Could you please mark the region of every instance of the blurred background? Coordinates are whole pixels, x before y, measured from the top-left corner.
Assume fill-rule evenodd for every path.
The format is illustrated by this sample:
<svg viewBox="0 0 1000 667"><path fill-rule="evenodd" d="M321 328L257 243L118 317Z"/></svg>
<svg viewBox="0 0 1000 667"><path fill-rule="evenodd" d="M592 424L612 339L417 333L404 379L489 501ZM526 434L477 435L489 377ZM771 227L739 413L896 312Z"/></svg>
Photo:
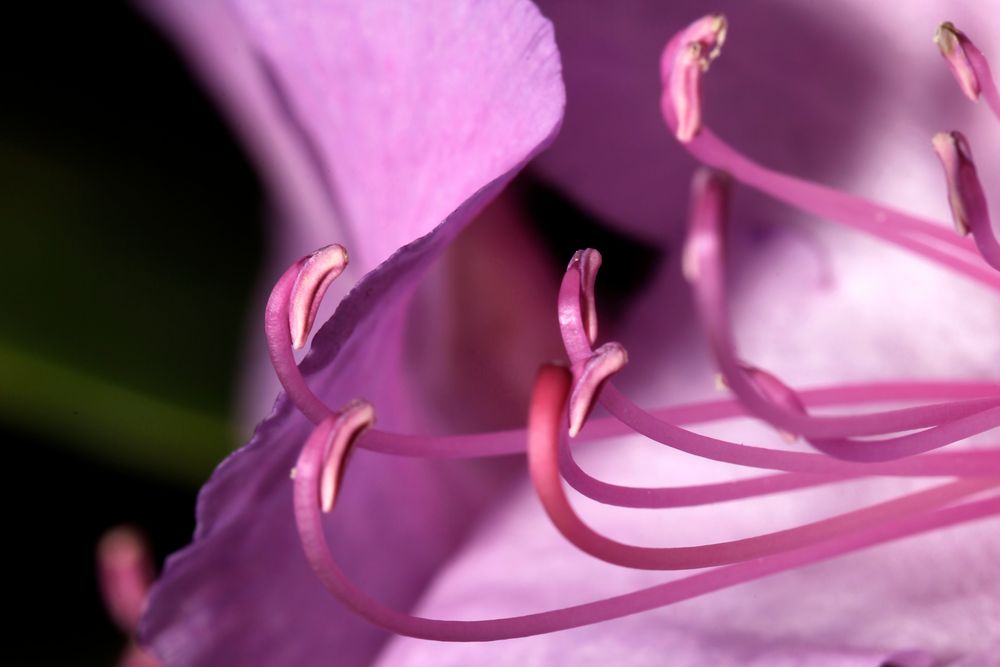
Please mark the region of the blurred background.
<svg viewBox="0 0 1000 667"><path fill-rule="evenodd" d="M125 641L105 615L94 576L94 546L104 530L125 522L146 531L158 560L190 541L197 488L238 439L232 416L238 363L252 314L247 311L261 252L261 197L257 180L225 125L170 46L127 2L62 4L22 3L7 22L5 83L0 114L0 274L0 426L6 454L6 513L12 529L5 538L8 591L3 600L16 622L0 646L0 665L112 665Z"/></svg>

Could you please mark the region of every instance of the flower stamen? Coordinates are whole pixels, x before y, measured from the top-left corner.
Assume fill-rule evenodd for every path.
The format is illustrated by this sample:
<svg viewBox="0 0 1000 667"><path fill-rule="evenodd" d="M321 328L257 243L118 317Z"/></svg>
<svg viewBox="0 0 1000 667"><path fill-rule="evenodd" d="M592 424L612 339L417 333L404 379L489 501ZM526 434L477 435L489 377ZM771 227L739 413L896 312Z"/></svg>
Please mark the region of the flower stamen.
<svg viewBox="0 0 1000 667"><path fill-rule="evenodd" d="M932 145L944 169L947 186L949 203L956 229L960 234L965 235L971 232L981 255L992 266L1000 271L1000 245L997 241L990 219L986 198L973 161L970 146L964 135L957 131L937 133L933 138Z"/></svg>
<svg viewBox="0 0 1000 667"><path fill-rule="evenodd" d="M371 429L359 438L358 446L375 452L399 456L444 459L470 459L524 453L524 429L441 436L406 434ZM995 383L968 381L911 381L906 383L896 382L833 386L803 390L797 393L804 404L814 407L928 400L973 400L996 395L1000 389ZM649 413L654 419L678 425L698 424L745 416L748 412L739 400L717 399L708 401L662 407ZM633 433L632 429L613 416L589 420L573 442L587 442Z"/></svg>
<svg viewBox="0 0 1000 667"><path fill-rule="evenodd" d="M879 204L783 173L762 166L725 143L707 127L703 127L693 138L680 142L693 156L707 165L726 172L739 181L772 197L811 214L843 224L880 238L954 270L993 289L1000 290L1000 275L984 263L970 240L958 237L936 224ZM691 29L707 16L676 35L666 46L661 59L661 71L664 84L661 108L665 122L675 135L678 131L678 118L673 108L671 82L675 75L677 45ZM1000 111L1000 94L997 106ZM986 88L983 95L989 97Z"/></svg>
<svg viewBox="0 0 1000 667"><path fill-rule="evenodd" d="M345 406L338 416L328 425L327 444L321 475L320 490L320 502L323 512L328 513L333 509L340 490L347 459L355 443L362 433L371 427L375 419L374 408L367 402L359 399Z"/></svg>
<svg viewBox="0 0 1000 667"><path fill-rule="evenodd" d="M593 353L580 367L576 374L570 398L570 407L569 436L574 437L579 433L591 412L601 388L608 379L622 369L628 361L627 351L620 343L610 342L599 347Z"/></svg>
<svg viewBox="0 0 1000 667"><path fill-rule="evenodd" d="M566 274L574 276L575 286L564 295L561 289L559 296L559 320L564 342L573 364L583 363L592 353L591 346L596 342L598 331L598 321L595 297L595 288L597 272L602 263L602 256L596 249L588 249L575 252L567 267ZM579 329L566 328L579 324ZM564 325L564 318L568 319Z"/></svg>
<svg viewBox="0 0 1000 667"><path fill-rule="evenodd" d="M280 383L293 403L315 424L333 414L332 410L312 392L302 375L292 351L303 347L312 328L323 297L331 283L342 273L348 262L347 250L338 244L332 244L298 260L287 269L274 286L268 300L265 312L265 332L270 360Z"/></svg>
<svg viewBox="0 0 1000 667"><path fill-rule="evenodd" d="M792 390L771 374L756 370L748 374L746 364L738 359L734 347L725 289L724 237L728 177L713 170L701 169L693 177L691 216L684 256L688 264L697 307L713 353L726 384L750 410L782 431L801 434L820 450L847 460L879 461L911 455L949 444L946 433L969 435L968 427L987 429L999 425L1000 411L997 400L973 401L892 411L853 417L814 417L808 414ZM885 434L930 426L927 431L874 442L863 442L846 439L846 435L870 435Z"/></svg>
<svg viewBox="0 0 1000 667"><path fill-rule="evenodd" d="M560 472L567 483L579 493L602 504L637 509L656 509L701 506L804 489L859 478L862 474L826 475L802 473L780 473L727 481L681 486L659 487L636 487L609 483L592 476L582 469L574 458L570 447L560 447Z"/></svg>
<svg viewBox="0 0 1000 667"><path fill-rule="evenodd" d="M1000 497L992 497L927 513L916 513L874 526L862 528L843 537L711 570L628 593L569 607L512 617L473 621L431 619L414 616L386 606L359 589L341 570L330 551L323 525L319 489L332 419L323 421L308 438L298 458L294 483L294 510L299 537L308 562L325 588L339 600L372 623L397 634L439 641L491 641L536 635L589 625L661 607L798 567L825 560L882 543L987 517L1000 512ZM537 440L549 441L565 431L564 412L571 387L571 374L564 368L546 366L540 371L532 400L528 427L529 451L538 449Z"/></svg>
<svg viewBox="0 0 1000 667"><path fill-rule="evenodd" d="M676 138L683 143L690 141L700 130L702 125L702 93L701 86L703 74L708 70L713 60L719 56L726 37L727 23L723 14L708 15L693 23L675 39L664 58L670 58L669 76L664 79L666 94L663 103L665 111L672 114L676 120Z"/></svg>
<svg viewBox="0 0 1000 667"><path fill-rule="evenodd" d="M981 86L975 70L970 61L969 51L975 48L965 34L959 30L950 22L942 22L935 33L934 40L963 93L972 101L978 101L981 91Z"/></svg>
<svg viewBox="0 0 1000 667"><path fill-rule="evenodd" d="M948 64L963 93L973 101L977 101L981 95L995 116L1000 120L1000 93L994 80L988 60L968 37L948 21L940 25L934 39Z"/></svg>
<svg viewBox="0 0 1000 667"><path fill-rule="evenodd" d="M328 288L347 266L348 262L347 250L339 244L331 244L313 253L302 261L299 271L291 290L289 309L289 326L292 337L293 349L298 350L303 347L312 328L323 298Z"/></svg>
<svg viewBox="0 0 1000 667"><path fill-rule="evenodd" d="M826 456L797 452L789 452L728 442L697 434L648 413L619 392L611 381L604 384L599 400L612 415L634 430L657 442L703 458L742 465L794 472L829 474L911 474L917 470L941 472L943 466L957 474L979 474L966 458L973 453L947 454L872 466L872 462L885 462L933 449L995 426L1000 419L996 396L944 404L894 410L879 413L841 417L804 417L800 414L787 414L761 397L745 378L734 357L725 353L729 345L714 346L723 352L728 377L741 385L741 400L754 412L774 412L779 420L797 419L793 427L780 423L783 428L802 433L816 431L817 437L835 438L846 431L865 436L936 425L933 429L880 444L875 449L870 442L822 442L823 452L835 452L846 461L835 461ZM579 272L571 265L564 275L559 294L559 321L564 344L572 365L576 367L593 353L583 331L579 292L582 288ZM718 263L712 255L704 255L711 262L699 271L699 284L720 284ZM726 313L724 303L714 296L708 301L724 304L711 310L721 319ZM990 462L992 470L1000 462L987 452L982 463ZM729 332L727 324L710 328L710 332Z"/></svg>
<svg viewBox="0 0 1000 667"><path fill-rule="evenodd" d="M942 506L977 492L997 486L1000 482L994 479L966 480L947 483L933 488L797 527L748 538L691 547L643 547L625 544L611 539L592 529L580 519L570 504L562 487L559 471L559 448L565 448L564 429L529 429L529 467L536 492L552 522L566 539L589 555L613 564L635 569L656 570L692 569L715 566L764 557L839 537L859 529ZM544 416L546 425L561 418L562 405L537 391L534 396L539 403L532 406L532 415L545 410L558 411Z"/></svg>

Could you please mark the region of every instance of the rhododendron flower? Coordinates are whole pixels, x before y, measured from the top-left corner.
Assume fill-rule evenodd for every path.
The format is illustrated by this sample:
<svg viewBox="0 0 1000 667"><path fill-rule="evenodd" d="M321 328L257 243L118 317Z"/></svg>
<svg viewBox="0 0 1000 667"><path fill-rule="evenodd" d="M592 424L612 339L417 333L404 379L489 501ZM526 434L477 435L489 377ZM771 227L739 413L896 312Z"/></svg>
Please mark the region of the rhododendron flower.
<svg viewBox="0 0 1000 667"><path fill-rule="evenodd" d="M269 359L285 391L247 445L221 464L200 495L194 543L169 560L143 618L142 640L165 664L650 664L929 665L987 658L999 645L1000 592L993 580L1000 457L990 440L967 442L1000 424L1000 386L994 381L1000 258L978 172L967 137L977 128L962 91L1000 114L1000 102L983 54L950 23L938 29L940 55L922 38L942 85L908 90L882 86L875 65L890 58L889 13L828 23L777 5L698 17L664 3L596 5L588 23L576 3L543 3L554 25L528 0L383 2L296 0L171 0L149 5L177 33L218 90L276 191L284 270L270 294L264 316ZM657 275L612 319L599 284L630 259L603 255L590 248L574 254L558 286L515 198L498 194L537 155L534 174L621 230L665 249ZM939 105L963 131L931 132L901 153L874 149L919 133L924 123L894 124L932 89L956 100ZM877 73L865 93L830 111L812 91L855 71ZM767 48L785 69L749 83L755 98L725 105L726 85L768 61ZM829 178L850 194L773 169L799 167L812 178L852 162L857 178ZM900 208L951 214L959 232L862 197L899 196ZM493 430L530 393L527 424ZM819 39L833 25L851 25L846 51ZM568 365L544 364L557 324ZM899 79L929 75L902 60L885 71ZM309 343L324 301L340 303ZM843 137L812 137L830 119ZM612 119L607 110L627 108L637 122ZM754 106L769 110L763 127L753 126ZM695 172L680 147L708 166Z"/></svg>

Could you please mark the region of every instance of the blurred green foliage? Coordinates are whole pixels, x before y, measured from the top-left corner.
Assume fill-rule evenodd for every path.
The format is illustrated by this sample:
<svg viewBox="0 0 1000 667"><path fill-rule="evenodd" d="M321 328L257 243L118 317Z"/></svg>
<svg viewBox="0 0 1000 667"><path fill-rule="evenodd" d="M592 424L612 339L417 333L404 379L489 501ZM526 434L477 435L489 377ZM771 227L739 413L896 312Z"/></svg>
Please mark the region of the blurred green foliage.
<svg viewBox="0 0 1000 667"><path fill-rule="evenodd" d="M0 256L0 420L20 430L43 434L54 442L148 474L199 482L236 443L230 415L260 251L260 196L255 178L221 120L165 42L125 7L107 8L99 39L80 50L68 49L62 58L31 60L33 69L16 74L0 112L0 220L4 221ZM66 47L89 36L83 29L56 41ZM90 18L100 19L99 10L90 8Z"/></svg>

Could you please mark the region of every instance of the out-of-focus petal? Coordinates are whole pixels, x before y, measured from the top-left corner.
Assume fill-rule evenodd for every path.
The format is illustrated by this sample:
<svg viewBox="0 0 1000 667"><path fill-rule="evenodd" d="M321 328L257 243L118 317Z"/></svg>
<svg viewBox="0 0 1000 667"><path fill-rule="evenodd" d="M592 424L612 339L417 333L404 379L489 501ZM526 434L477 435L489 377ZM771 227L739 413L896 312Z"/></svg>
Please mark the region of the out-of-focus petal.
<svg viewBox="0 0 1000 667"><path fill-rule="evenodd" d="M335 240L345 242L348 234L335 205L331 189L320 170L307 135L303 133L259 53L255 50L228 0L137 0L142 10L172 38L236 132L261 177L269 200L266 231L266 254L261 274L263 280L248 324L250 328L244 356L239 413L248 431L269 410L280 387L264 355L265 343L259 321L272 281L293 259ZM363 273L353 265L327 294L327 304L337 304ZM322 322L333 312L329 306L320 313Z"/></svg>
<svg viewBox="0 0 1000 667"><path fill-rule="evenodd" d="M395 2L248 2L232 4L251 48L322 159L324 177L336 192L337 206L350 230L352 261L367 268L377 265L341 303L335 315L317 334L303 368L311 387L334 407L360 396L374 403L381 427L423 431L442 425L425 423L419 380L407 373L403 343L411 295L422 273L457 233L554 134L562 117L563 91L551 27L531 4L520 0L486 3L423 0L403 5ZM144 619L143 638L168 665L263 665L366 664L384 641L384 635L343 608L325 592L304 561L292 518L290 470L310 427L284 398L247 446L221 464L200 495L195 543L170 559ZM381 600L405 607L412 603L441 561L450 553L493 488L504 479L504 466L446 465L357 452L331 520L330 537L347 570Z"/></svg>
<svg viewBox="0 0 1000 667"><path fill-rule="evenodd" d="M805 6L794 0L779 0L760 6L734 0L721 0L711 5L651 0L623 3L592 3L583 8L571 0L539 0L540 7L555 23L568 94L567 116L559 139L536 163L538 173L610 224L655 241L676 240L682 228L692 162L665 128L659 113L659 56L668 38L706 12L724 12L730 25L724 48L704 80L706 120L726 140L770 166L854 190L929 215L918 207L933 200L938 190L922 191L919 200L885 191L875 179L900 178L900 168L919 171L920 162L890 161L884 146L906 142L926 154L926 128L968 127L966 122L990 123L989 113L974 114L975 107L961 95L930 39L943 16L960 25L975 26L981 47L997 42L992 3L921 1L908 4L906 13L893 5L856 0Z"/></svg>
<svg viewBox="0 0 1000 667"><path fill-rule="evenodd" d="M288 255L303 254L332 238L345 233L334 209L329 187L313 160L307 136L302 135L288 109L282 94L242 27L227 0L139 0L141 8L170 34L238 133L263 178L268 193L279 211L279 231L270 237L279 244L278 250Z"/></svg>

